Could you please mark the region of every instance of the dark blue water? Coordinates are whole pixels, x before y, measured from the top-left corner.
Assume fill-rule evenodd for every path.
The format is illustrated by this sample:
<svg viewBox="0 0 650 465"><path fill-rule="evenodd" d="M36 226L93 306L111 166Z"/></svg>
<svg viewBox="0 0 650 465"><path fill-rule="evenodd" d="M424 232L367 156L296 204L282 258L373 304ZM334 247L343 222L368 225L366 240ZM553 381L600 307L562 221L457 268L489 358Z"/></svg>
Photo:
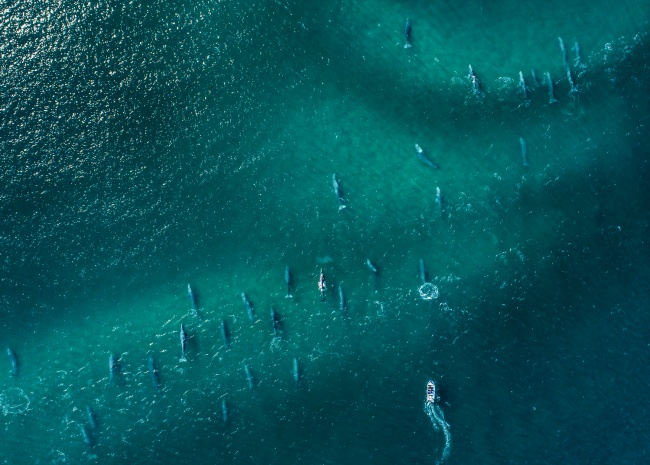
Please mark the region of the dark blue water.
<svg viewBox="0 0 650 465"><path fill-rule="evenodd" d="M309 2L280 0L255 2L117 3L34 5L10 1L0 7L0 175L3 183L0 195L0 458L2 463L406 463L645 463L648 452L648 246L649 4L640 1L525 4L518 2ZM440 295L432 300L420 299L419 259ZM433 411L423 409L427 380L435 379L441 399ZM467 71L471 64L480 82L480 94L474 96ZM417 160L416 143L440 169L433 169ZM317 287L321 268L329 285L322 303ZM181 359L180 324L187 330L186 363ZM563 38L574 93L563 62L558 37ZM286 299L285 266L292 268L291 299ZM556 103L550 103L544 76L550 73ZM254 321L247 316L241 292L252 300ZM409 17L412 48L405 49L404 24ZM229 328L230 348L223 347L221 319ZM272 331L271 307L279 314L280 333ZM346 295L346 311L339 309L338 285ZM342 204L333 191L332 174L340 183ZM149 356L154 357L157 389L148 367ZM187 295L188 282L195 293L196 313ZM17 356L15 376L7 347ZM525 168L519 140L527 145ZM521 70L528 97L518 85Z"/></svg>

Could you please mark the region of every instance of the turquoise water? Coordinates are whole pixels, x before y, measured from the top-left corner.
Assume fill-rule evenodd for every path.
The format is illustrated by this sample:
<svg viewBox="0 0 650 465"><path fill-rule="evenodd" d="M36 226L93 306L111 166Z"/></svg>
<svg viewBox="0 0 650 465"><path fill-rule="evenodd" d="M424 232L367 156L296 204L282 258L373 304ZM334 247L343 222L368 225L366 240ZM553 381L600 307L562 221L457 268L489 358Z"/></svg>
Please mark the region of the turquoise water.
<svg viewBox="0 0 650 465"><path fill-rule="evenodd" d="M639 1L526 4L522 2L308 2L280 1L125 4L63 2L46 6L7 2L1 9L0 206L2 252L0 291L0 458L3 463L407 463L642 463L648 454L648 244L648 3ZM427 380L437 380L444 425L431 420L423 408ZM421 257L441 295L434 301L420 300L418 263ZM557 37L563 37L577 94L571 94ZM482 97L473 96L467 74L470 63L481 81ZM434 171L416 159L416 142L441 168ZM187 362L180 362L180 324L188 332ZM282 337L274 337L270 314L272 305L281 317ZM284 268L289 265L293 273L292 299L285 298ZM557 103L549 104L543 73L551 73ZM330 287L322 304L317 285L321 266ZM403 49L405 18L412 20L412 49ZM339 210L331 175L337 174L346 208ZM240 293L250 296L257 319L250 323ZM161 384L155 390L147 368L153 355ZM220 327L223 317L230 331L231 349L224 350ZM199 315L193 317L186 284L196 290ZM7 346L16 353L19 374L12 376ZM346 293L347 313L339 311L337 285ZM519 138L525 138L529 168L523 168ZM521 70L528 86L528 102L517 85ZM583 67L575 65L574 40L580 43ZM243 365L250 365L255 387L249 390ZM109 354L120 361L110 383ZM91 405L98 425L91 429L85 408ZM292 372L294 356L299 362L300 380L296 386ZM443 212L436 205L436 187L443 193ZM364 263L369 259L380 268L375 277ZM223 422L222 399L228 405L228 421Z"/></svg>

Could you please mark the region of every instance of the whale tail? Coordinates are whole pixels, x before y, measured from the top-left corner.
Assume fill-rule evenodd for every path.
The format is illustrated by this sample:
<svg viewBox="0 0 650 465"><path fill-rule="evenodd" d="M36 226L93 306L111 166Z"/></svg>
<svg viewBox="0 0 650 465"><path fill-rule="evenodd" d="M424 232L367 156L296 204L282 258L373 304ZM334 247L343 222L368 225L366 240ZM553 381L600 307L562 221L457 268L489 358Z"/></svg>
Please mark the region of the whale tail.
<svg viewBox="0 0 650 465"><path fill-rule="evenodd" d="M340 211L346 208L346 205L342 205L344 204L340 205L339 206L338 210Z"/></svg>

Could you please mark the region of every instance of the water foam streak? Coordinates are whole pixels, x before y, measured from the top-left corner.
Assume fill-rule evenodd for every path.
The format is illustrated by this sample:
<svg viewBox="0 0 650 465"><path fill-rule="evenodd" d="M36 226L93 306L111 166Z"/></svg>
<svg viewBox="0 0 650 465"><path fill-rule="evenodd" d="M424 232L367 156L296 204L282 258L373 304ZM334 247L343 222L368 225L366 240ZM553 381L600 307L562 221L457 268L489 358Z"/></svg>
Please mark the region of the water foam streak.
<svg viewBox="0 0 650 465"><path fill-rule="evenodd" d="M434 403L425 403L424 411L429 417L432 423L434 430L438 431L442 430L445 440L445 445L440 458L436 463L440 465L448 459L451 449L451 443L452 443L449 423L445 422L443 410Z"/></svg>

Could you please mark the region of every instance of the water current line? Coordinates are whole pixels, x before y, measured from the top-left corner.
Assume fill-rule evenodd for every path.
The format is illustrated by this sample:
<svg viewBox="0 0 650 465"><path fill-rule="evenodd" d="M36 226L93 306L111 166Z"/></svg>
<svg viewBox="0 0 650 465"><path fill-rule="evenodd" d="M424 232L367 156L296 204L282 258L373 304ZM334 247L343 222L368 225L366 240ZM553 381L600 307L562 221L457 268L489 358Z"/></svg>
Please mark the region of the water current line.
<svg viewBox="0 0 650 465"><path fill-rule="evenodd" d="M442 430L445 440L445 445L441 457L436 463L439 465L443 464L449 456L451 448L451 437L449 424L445 421L442 409L434 403L429 402L425 403L424 410L431 420L434 430L438 431Z"/></svg>

